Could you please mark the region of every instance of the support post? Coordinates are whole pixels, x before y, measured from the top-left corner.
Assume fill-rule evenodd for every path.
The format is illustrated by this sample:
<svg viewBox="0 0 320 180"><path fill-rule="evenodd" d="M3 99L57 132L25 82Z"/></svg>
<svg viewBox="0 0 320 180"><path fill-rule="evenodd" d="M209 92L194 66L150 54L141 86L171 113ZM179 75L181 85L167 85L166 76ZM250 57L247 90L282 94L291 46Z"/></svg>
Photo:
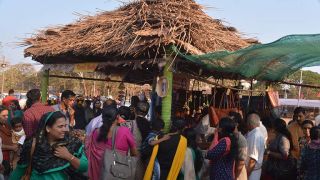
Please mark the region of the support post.
<svg viewBox="0 0 320 180"><path fill-rule="evenodd" d="M165 124L165 129L164 127L165 132L168 132L171 124L171 119L172 105L172 101L173 77L173 72L170 71L170 65L172 61L169 60L165 66L164 71L163 73L166 78L168 82L168 89L167 94L162 100L162 118Z"/></svg>
<svg viewBox="0 0 320 180"><path fill-rule="evenodd" d="M154 75L152 87L152 90L150 94L151 99L150 110L151 121L154 121L156 116L155 113L156 102L157 98L156 89L157 79L157 75ZM158 111L157 113L159 113Z"/></svg>
<svg viewBox="0 0 320 180"><path fill-rule="evenodd" d="M42 97L41 99L42 103L46 103L48 95L49 78L49 70L44 70L46 71L42 72L41 77L41 93Z"/></svg>

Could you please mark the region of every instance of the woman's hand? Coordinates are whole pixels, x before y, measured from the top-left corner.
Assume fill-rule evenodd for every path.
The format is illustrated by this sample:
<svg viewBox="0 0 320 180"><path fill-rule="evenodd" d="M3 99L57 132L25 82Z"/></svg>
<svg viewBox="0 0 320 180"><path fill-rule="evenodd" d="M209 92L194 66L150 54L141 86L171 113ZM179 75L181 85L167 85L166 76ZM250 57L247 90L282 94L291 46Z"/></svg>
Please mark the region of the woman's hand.
<svg viewBox="0 0 320 180"><path fill-rule="evenodd" d="M73 155L71 154L70 153L66 147L64 146L57 146L59 147L55 148L54 154L55 156L69 161L70 159Z"/></svg>
<svg viewBox="0 0 320 180"><path fill-rule="evenodd" d="M70 165L74 168L77 169L80 167L80 160L76 157L71 154L65 146L57 146L59 147L55 148L54 154L55 156L60 158L69 161Z"/></svg>
<svg viewBox="0 0 320 180"><path fill-rule="evenodd" d="M15 152L17 152L19 148L18 144L15 144L11 146L11 150Z"/></svg>

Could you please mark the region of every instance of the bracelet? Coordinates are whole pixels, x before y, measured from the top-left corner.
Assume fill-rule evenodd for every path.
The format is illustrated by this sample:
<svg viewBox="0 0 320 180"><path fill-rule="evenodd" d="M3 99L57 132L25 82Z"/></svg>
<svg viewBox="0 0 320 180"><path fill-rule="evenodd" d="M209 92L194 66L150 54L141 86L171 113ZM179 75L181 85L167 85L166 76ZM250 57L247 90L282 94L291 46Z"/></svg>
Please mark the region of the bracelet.
<svg viewBox="0 0 320 180"><path fill-rule="evenodd" d="M73 154L69 161L71 162L75 157Z"/></svg>

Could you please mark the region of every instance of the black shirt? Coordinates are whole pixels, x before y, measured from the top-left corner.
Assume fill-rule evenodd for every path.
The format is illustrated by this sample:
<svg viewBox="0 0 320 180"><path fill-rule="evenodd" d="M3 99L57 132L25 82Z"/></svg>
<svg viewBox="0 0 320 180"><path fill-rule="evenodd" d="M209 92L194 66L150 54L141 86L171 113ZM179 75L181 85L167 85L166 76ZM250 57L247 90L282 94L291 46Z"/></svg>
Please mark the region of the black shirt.
<svg viewBox="0 0 320 180"><path fill-rule="evenodd" d="M151 130L149 121L145 118L140 116L138 116L137 115L136 120L137 125L142 137L142 143L145 140Z"/></svg>
<svg viewBox="0 0 320 180"><path fill-rule="evenodd" d="M86 126L87 122L86 124L85 113L85 109L82 107L80 107L76 105L75 107L74 105L74 111L75 109L74 115L76 124L75 125L74 129L80 129L84 130Z"/></svg>
<svg viewBox="0 0 320 180"><path fill-rule="evenodd" d="M174 134L176 135L172 135L170 139L162 142L159 144L159 148L157 156L158 161L160 165L160 179L162 180L166 180L172 164L173 162L174 157L177 150L178 145L180 140L180 134Z"/></svg>

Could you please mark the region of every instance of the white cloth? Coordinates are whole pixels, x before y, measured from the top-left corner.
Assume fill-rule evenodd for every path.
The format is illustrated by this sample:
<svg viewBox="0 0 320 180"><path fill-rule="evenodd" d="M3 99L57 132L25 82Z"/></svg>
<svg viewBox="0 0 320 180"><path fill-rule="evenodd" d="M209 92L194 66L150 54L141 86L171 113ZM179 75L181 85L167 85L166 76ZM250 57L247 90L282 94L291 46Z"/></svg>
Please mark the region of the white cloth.
<svg viewBox="0 0 320 180"><path fill-rule="evenodd" d="M184 180L195 180L196 178L195 170L194 165L194 161L192 151L190 148L187 148L187 150L185 154L185 157L184 162L181 168L181 172L183 172L184 178Z"/></svg>
<svg viewBox="0 0 320 180"><path fill-rule="evenodd" d="M260 169L252 171L250 177L249 175L248 180L260 180L262 170Z"/></svg>
<svg viewBox="0 0 320 180"><path fill-rule="evenodd" d="M86 129L86 135L89 136L90 136L90 135L93 131L94 130L97 128L100 128L103 124L102 119L102 115L100 115L91 120L89 124L87 125L85 129Z"/></svg>
<svg viewBox="0 0 320 180"><path fill-rule="evenodd" d="M248 165L250 158L255 160L256 162L254 169L249 178L249 180L259 180L260 178L261 172L261 168L263 161L264 154L265 148L265 140L264 136L261 131L260 127L257 127L249 132L246 137L248 148L247 150L248 156L246 163L248 167Z"/></svg>
<svg viewBox="0 0 320 180"><path fill-rule="evenodd" d="M260 124L259 128L264 138L265 142L266 145L266 143L268 138L268 134L267 130L264 125L263 125L261 121L260 120Z"/></svg>
<svg viewBox="0 0 320 180"><path fill-rule="evenodd" d="M195 131L199 134L204 134L205 136L206 137L211 135L214 134L215 128L210 126L209 114L208 114L204 116L195 128Z"/></svg>
<svg viewBox="0 0 320 180"><path fill-rule="evenodd" d="M18 144L23 145L26 138L26 135L23 136L19 139Z"/></svg>
<svg viewBox="0 0 320 180"><path fill-rule="evenodd" d="M203 161L203 164L201 169L198 173L199 177L199 179L204 180L210 180L210 174L209 176L210 172L209 173L210 165L210 160L204 158ZM201 156L206 157L204 156L208 153L207 152L206 150L201 150L203 155Z"/></svg>

